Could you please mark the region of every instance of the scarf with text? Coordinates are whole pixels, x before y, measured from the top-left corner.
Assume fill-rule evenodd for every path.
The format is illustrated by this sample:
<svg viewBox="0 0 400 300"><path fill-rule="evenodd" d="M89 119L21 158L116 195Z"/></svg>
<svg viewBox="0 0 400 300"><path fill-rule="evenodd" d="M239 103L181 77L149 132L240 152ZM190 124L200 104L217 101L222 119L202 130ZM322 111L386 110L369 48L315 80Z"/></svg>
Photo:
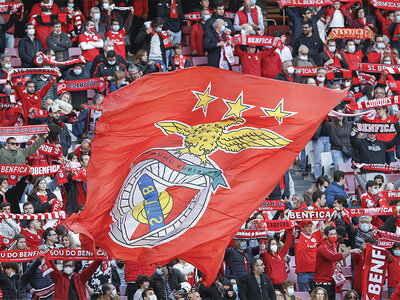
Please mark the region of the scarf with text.
<svg viewBox="0 0 400 300"><path fill-rule="evenodd" d="M177 69L184 69L185 67L186 59L187 58L182 55L174 55L173 59L174 61L174 65L175 65Z"/></svg>
<svg viewBox="0 0 400 300"><path fill-rule="evenodd" d="M364 296L363 299L375 300L379 300L381 296L383 288L384 283L386 278L386 273L387 267L389 263L390 253L386 249L371 245L367 243L365 253L364 267L362 277L362 291Z"/></svg>
<svg viewBox="0 0 400 300"><path fill-rule="evenodd" d="M172 19L176 19L178 18L177 7L176 0L170 0L170 18Z"/></svg>
<svg viewBox="0 0 400 300"><path fill-rule="evenodd" d="M331 220L335 218L337 214L337 209L316 209L314 210L293 210L288 213L288 221L327 221ZM390 206L388 207L362 208L344 208L342 211L349 217L371 216L392 215L396 215L396 206Z"/></svg>
<svg viewBox="0 0 400 300"><path fill-rule="evenodd" d="M47 125L33 125L29 126L25 126L5 127L0 127L0 135L10 136L27 135L31 135L44 134L48 132L48 128Z"/></svg>
<svg viewBox="0 0 400 300"><path fill-rule="evenodd" d="M193 12L186 14L185 15L185 19L189 21L200 21L201 19L201 12L199 11L197 12Z"/></svg>
<svg viewBox="0 0 400 300"><path fill-rule="evenodd" d="M371 170L379 172L393 172L400 171L400 167L399 165L389 164L374 164L358 163L354 163L354 167L355 166L358 168L362 168L367 170Z"/></svg>
<svg viewBox="0 0 400 300"><path fill-rule="evenodd" d="M400 66L398 65L381 64L365 63L359 63L358 66L358 70L361 71L375 73L382 73L387 69L397 70L400 71Z"/></svg>
<svg viewBox="0 0 400 300"><path fill-rule="evenodd" d="M9 2L7 3L0 3L0 14L10 14L12 10L16 9L17 10L21 10L17 12L19 15L23 15L24 11L24 7L23 3L17 2Z"/></svg>
<svg viewBox="0 0 400 300"><path fill-rule="evenodd" d="M54 157L58 157L62 156L62 149L54 145L48 144L49 143L44 143L38 148L39 152L45 155L51 156Z"/></svg>
<svg viewBox="0 0 400 300"><path fill-rule="evenodd" d="M281 9L282 8L288 6L303 7L307 7L312 6L314 7L319 6L323 6L330 5L334 2L331 0L278 0L278 3Z"/></svg>
<svg viewBox="0 0 400 300"><path fill-rule="evenodd" d="M393 243L396 242L400 243L400 235L395 233L384 231L377 229L374 233L374 237L377 241L377 246L387 248L391 248L393 247Z"/></svg>
<svg viewBox="0 0 400 300"><path fill-rule="evenodd" d="M33 300L44 299L45 299L54 294L55 289L55 285L53 282L51 285L40 289L35 289L34 294L33 292L32 298Z"/></svg>
<svg viewBox="0 0 400 300"><path fill-rule="evenodd" d="M388 106L396 104L400 104L400 97L396 95L396 96L374 99L358 103L352 103L348 105L347 104L347 109L353 110L357 110L370 109L379 107Z"/></svg>
<svg viewBox="0 0 400 300"><path fill-rule="evenodd" d="M235 46L238 45L258 46L269 47L275 47L281 50L283 49L283 44L281 40L279 38L267 36L263 36L245 35L240 34L233 36L233 42Z"/></svg>
<svg viewBox="0 0 400 300"><path fill-rule="evenodd" d="M379 9L390 10L396 10L400 9L400 2L396 0L369 0L369 3L374 7Z"/></svg>
<svg viewBox="0 0 400 300"><path fill-rule="evenodd" d="M65 13L61 13L57 14L53 14L49 15L43 14L37 15L33 18L31 18L30 23L32 23L34 25L42 25L51 26L52 22L57 20L61 22L63 24L67 23L69 20L68 15Z"/></svg>
<svg viewBox="0 0 400 300"><path fill-rule="evenodd" d="M396 200L400 200L400 191L381 191L379 194L385 198L385 199L389 201ZM400 170L400 165L399 168Z"/></svg>
<svg viewBox="0 0 400 300"><path fill-rule="evenodd" d="M285 204L283 200L271 200L267 199L262 202L258 209L260 211L271 211L284 210L285 208Z"/></svg>
<svg viewBox="0 0 400 300"><path fill-rule="evenodd" d="M29 214L22 214L6 213L0 212L0 219L8 219L29 220L41 220L62 219L66 219L67 215L64 211L60 211L56 212L41 213Z"/></svg>
<svg viewBox="0 0 400 300"><path fill-rule="evenodd" d="M332 39L373 39L374 35L373 31L369 29L359 28L334 28L329 34L327 38L327 40Z"/></svg>
<svg viewBox="0 0 400 300"><path fill-rule="evenodd" d="M231 20L233 20L235 17L236 13L228 11L225 11L224 14L225 17Z"/></svg>
<svg viewBox="0 0 400 300"><path fill-rule="evenodd" d="M10 95L0 94L0 111L12 111L20 112L22 115L22 105L18 103L16 103L15 99L15 95Z"/></svg>
<svg viewBox="0 0 400 300"><path fill-rule="evenodd" d="M393 133L397 132L396 128L395 127L395 123L353 123L353 129L354 129L359 132L368 133Z"/></svg>
<svg viewBox="0 0 400 300"><path fill-rule="evenodd" d="M39 52L41 53L39 55L35 57L34 62L36 65L41 66L43 62L45 62L54 66L55 65L70 66L76 64L86 64L86 61L83 56L81 56L77 58L66 61L62 61L62 62L54 60L48 56L43 53Z"/></svg>
<svg viewBox="0 0 400 300"><path fill-rule="evenodd" d="M102 93L107 90L108 86L108 82L105 77L100 77L102 78L97 78L87 79L77 80L65 81L62 83L58 83L57 86L57 93L60 94L63 92L68 91L81 91L97 89Z"/></svg>
<svg viewBox="0 0 400 300"><path fill-rule="evenodd" d="M0 249L3 249L12 245L16 240L0 235Z"/></svg>
<svg viewBox="0 0 400 300"><path fill-rule="evenodd" d="M316 76L317 74L317 70L321 67L294 67L294 68L296 71L297 75L304 76Z"/></svg>
<svg viewBox="0 0 400 300"><path fill-rule="evenodd" d="M51 76L55 76L57 77L61 75L59 71L57 69L53 68L20 68L18 69L14 69L8 74L9 78L7 79L13 79L18 76L34 75L41 74L46 74Z"/></svg>
<svg viewBox="0 0 400 300"><path fill-rule="evenodd" d="M28 118L32 119L38 117L47 117L49 115L49 111L48 110L44 110L36 108L32 108L28 114Z"/></svg>

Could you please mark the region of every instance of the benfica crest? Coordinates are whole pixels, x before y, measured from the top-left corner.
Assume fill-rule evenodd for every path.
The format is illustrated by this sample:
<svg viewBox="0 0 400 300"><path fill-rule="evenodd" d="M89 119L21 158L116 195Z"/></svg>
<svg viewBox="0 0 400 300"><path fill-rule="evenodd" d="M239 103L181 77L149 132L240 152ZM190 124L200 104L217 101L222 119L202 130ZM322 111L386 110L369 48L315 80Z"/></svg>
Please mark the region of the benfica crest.
<svg viewBox="0 0 400 300"><path fill-rule="evenodd" d="M247 121L242 118L236 117L222 121L191 126L178 121L161 121L154 125L159 128L167 135L176 134L183 137L181 147L151 149L136 158L120 192L111 214L115 222L111 226L110 236L116 242L127 247L153 247L175 239L197 223L205 211L212 195L220 187L230 189L229 184L218 164L210 159L209 155L216 151L222 150L227 153L236 153L249 148L258 148L263 149L280 148L288 145L291 141L268 129L241 127ZM182 199L181 194L186 195Z"/></svg>

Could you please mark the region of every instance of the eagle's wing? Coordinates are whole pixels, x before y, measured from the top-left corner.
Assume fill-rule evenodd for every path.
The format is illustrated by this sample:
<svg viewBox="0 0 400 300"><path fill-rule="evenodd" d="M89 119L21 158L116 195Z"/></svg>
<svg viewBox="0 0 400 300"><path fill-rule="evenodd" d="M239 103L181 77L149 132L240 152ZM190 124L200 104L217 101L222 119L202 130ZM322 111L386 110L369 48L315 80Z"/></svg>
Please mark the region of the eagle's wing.
<svg viewBox="0 0 400 300"><path fill-rule="evenodd" d="M155 124L162 129L167 135L175 133L181 134L185 134L184 133L189 127L189 126L183 123L177 122L170 122L164 121L166 122L159 122Z"/></svg>
<svg viewBox="0 0 400 300"><path fill-rule="evenodd" d="M258 129L256 130L252 129L245 128L235 131L231 131L227 133L223 133L217 142L218 146L225 150L234 152L238 152L244 149L251 148L279 148L288 145L291 141L269 130L263 129L264 130Z"/></svg>

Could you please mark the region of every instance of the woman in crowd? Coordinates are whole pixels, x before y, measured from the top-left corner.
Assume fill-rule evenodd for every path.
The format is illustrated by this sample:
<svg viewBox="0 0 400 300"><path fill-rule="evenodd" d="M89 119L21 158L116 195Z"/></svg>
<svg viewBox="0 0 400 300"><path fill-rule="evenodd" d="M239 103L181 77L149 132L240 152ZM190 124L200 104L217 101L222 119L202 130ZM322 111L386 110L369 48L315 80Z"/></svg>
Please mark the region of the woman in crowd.
<svg viewBox="0 0 400 300"><path fill-rule="evenodd" d="M349 290L344 296L343 300L357 300L359 299L358 294L355 290Z"/></svg>
<svg viewBox="0 0 400 300"><path fill-rule="evenodd" d="M15 250L25 250L29 249L26 244L26 240L25 236L21 234L17 234L14 238L15 242L12 245L8 250L14 251ZM24 261L26 262L20 262L19 265L19 270L22 270L24 273L26 270L26 268L28 264L28 262Z"/></svg>
<svg viewBox="0 0 400 300"><path fill-rule="evenodd" d="M142 49L138 50L134 60L134 64L138 67L139 71L141 71L143 75L149 74L155 72L156 68L153 61L148 61L148 54L146 50Z"/></svg>
<svg viewBox="0 0 400 300"><path fill-rule="evenodd" d="M111 93L127 85L128 83L126 79L126 73L123 71L116 71L114 74L113 79L111 82L110 89L110 93Z"/></svg>
<svg viewBox="0 0 400 300"><path fill-rule="evenodd" d="M300 298L294 295L294 283L289 280L285 280L282 284L281 286L281 290L283 294L283 299L286 300L301 300Z"/></svg>
<svg viewBox="0 0 400 300"><path fill-rule="evenodd" d="M46 188L46 181L44 177L37 177L34 182L34 187L31 192L29 196L28 201L30 201L34 207L35 214L36 213L52 212L52 206L54 201L58 201L56 195Z"/></svg>
<svg viewBox="0 0 400 300"><path fill-rule="evenodd" d="M318 287L314 289L311 294L310 300L331 300L327 298L329 297L328 296L327 291L323 288L322 287Z"/></svg>

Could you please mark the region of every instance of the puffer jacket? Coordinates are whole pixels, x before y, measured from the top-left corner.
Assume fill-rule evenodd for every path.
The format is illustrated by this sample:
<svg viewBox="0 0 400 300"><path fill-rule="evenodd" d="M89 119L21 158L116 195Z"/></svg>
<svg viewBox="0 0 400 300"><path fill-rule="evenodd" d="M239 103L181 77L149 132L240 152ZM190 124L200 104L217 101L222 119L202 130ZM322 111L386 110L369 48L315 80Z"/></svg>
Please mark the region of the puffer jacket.
<svg viewBox="0 0 400 300"><path fill-rule="evenodd" d="M28 283L40 265L40 261L36 260L26 272L22 275L15 275L9 278L0 268L0 285L3 294L2 299L7 300L11 300L11 299L15 300L26 299L26 288Z"/></svg>

